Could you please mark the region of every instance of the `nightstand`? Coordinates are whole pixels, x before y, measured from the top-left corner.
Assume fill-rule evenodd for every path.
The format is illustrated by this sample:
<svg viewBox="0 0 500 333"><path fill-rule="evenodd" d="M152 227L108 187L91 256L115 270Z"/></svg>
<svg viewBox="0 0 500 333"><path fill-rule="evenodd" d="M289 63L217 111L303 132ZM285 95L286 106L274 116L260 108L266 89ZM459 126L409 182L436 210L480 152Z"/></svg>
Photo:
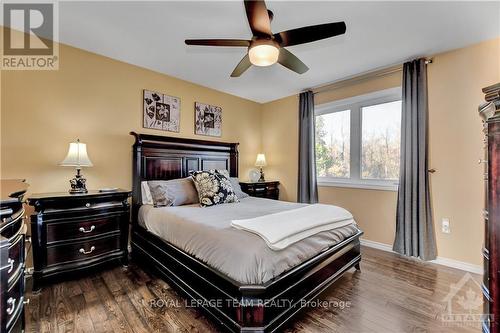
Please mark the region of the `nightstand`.
<svg viewBox="0 0 500 333"><path fill-rule="evenodd" d="M278 200L279 198L279 181L265 181L263 182L240 182L240 185L243 191L251 196L264 198Z"/></svg>
<svg viewBox="0 0 500 333"><path fill-rule="evenodd" d="M130 213L128 198L132 192L121 189L111 192L90 191L84 194L55 193L33 194L28 200L29 205L34 206L35 211L31 217L31 229L33 248L33 261L34 265L33 280L33 290L38 291L43 284L63 276L76 275L94 268L113 263L126 263L128 256L128 229Z"/></svg>

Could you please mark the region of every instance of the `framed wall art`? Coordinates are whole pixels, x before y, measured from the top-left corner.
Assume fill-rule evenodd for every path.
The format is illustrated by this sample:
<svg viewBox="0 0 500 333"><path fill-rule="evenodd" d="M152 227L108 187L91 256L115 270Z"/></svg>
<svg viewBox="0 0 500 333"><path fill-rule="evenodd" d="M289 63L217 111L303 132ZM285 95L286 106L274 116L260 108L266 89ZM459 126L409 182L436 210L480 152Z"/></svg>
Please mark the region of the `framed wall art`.
<svg viewBox="0 0 500 333"><path fill-rule="evenodd" d="M222 122L222 108L220 107L198 102L195 102L195 134L220 137L221 136Z"/></svg>
<svg viewBox="0 0 500 333"><path fill-rule="evenodd" d="M152 91L144 90L143 93L143 127L167 131L176 132L180 132L180 98L171 96Z"/></svg>

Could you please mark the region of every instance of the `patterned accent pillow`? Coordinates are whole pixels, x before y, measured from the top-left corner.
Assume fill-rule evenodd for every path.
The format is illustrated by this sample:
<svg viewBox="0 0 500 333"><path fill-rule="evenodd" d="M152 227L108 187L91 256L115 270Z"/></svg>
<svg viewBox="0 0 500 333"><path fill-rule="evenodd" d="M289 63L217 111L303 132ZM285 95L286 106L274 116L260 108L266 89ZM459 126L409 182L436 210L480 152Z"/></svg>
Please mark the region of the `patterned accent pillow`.
<svg viewBox="0 0 500 333"><path fill-rule="evenodd" d="M198 192L200 207L207 207L225 203L239 202L239 201L231 185L228 172L225 170L210 170L208 171L199 171L193 172L192 177L196 188Z"/></svg>
<svg viewBox="0 0 500 333"><path fill-rule="evenodd" d="M154 207L172 206L173 204L173 200L168 197L167 190L162 187L164 186L160 185L149 186L151 192L152 200Z"/></svg>

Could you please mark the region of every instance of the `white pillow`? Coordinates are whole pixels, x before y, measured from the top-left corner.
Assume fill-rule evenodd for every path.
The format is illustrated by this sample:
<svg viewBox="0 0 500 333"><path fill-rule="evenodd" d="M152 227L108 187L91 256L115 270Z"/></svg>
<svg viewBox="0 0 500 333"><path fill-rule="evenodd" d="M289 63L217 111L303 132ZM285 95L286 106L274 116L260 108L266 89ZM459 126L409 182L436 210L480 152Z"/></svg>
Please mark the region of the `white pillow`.
<svg viewBox="0 0 500 333"><path fill-rule="evenodd" d="M147 181L142 181L141 184L141 188L142 204L145 205L153 205L153 201L149 186Z"/></svg>

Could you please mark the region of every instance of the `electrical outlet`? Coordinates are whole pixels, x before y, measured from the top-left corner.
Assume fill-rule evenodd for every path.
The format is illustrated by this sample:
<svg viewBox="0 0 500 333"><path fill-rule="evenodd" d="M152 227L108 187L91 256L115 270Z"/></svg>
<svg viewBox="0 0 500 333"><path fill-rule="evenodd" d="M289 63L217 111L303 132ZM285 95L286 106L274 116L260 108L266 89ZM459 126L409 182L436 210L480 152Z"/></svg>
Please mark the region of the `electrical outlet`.
<svg viewBox="0 0 500 333"><path fill-rule="evenodd" d="M442 232L445 233L449 234L451 233L450 226L450 222L448 218L442 218Z"/></svg>

